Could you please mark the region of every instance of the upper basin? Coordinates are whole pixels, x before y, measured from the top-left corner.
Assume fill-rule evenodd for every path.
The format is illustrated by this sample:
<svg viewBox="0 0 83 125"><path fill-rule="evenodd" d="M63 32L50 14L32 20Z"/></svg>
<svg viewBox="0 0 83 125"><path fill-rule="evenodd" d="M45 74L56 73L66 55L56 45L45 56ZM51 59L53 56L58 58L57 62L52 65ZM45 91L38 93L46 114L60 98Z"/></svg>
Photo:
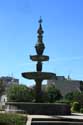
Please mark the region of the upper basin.
<svg viewBox="0 0 83 125"><path fill-rule="evenodd" d="M30 56L30 59L34 61L48 61L49 60L49 56L43 55L32 55L34 56Z"/></svg>
<svg viewBox="0 0 83 125"><path fill-rule="evenodd" d="M51 79L54 77L56 77L56 74L48 72L26 72L22 73L22 75L23 77L28 79L32 79L37 80L35 79L40 79L44 80Z"/></svg>

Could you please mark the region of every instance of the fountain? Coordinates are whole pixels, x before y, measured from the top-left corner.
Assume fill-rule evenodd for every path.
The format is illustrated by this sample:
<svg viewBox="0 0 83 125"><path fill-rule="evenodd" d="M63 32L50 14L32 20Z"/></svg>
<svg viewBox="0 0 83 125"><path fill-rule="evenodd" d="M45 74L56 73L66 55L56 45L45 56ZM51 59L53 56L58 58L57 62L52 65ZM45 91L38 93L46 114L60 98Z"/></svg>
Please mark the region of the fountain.
<svg viewBox="0 0 83 125"><path fill-rule="evenodd" d="M51 78L56 77L56 74L48 72L42 72L42 63L43 61L47 61L49 60L49 56L43 55L43 54L45 47L44 43L43 42L43 32L44 34L42 27L42 20L40 17L39 23L39 27L37 32L38 34L38 38L37 42L35 46L36 52L38 54L34 55L31 55L30 58L32 61L36 61L37 62L36 67L36 72L23 72L22 75L24 78L31 79L35 80L36 85L35 86L35 103L31 103L29 104L28 102L28 107L30 108L27 108L27 112L31 113L32 114L70 114L70 109L68 105L64 104L57 104L43 103L42 96L42 89L41 91L42 85L42 81L44 80L53 79ZM60 109L60 111L57 110ZM39 110L36 109L38 108Z"/></svg>
<svg viewBox="0 0 83 125"><path fill-rule="evenodd" d="M49 60L49 56L43 55L43 54L45 47L45 46L42 39L43 35L42 37L43 32L41 22L42 24L42 19L40 19L39 22L39 27L37 32L38 34L38 40L36 45L35 46L36 51L37 55L30 56L30 59L33 61L37 61L36 68L36 72L26 72L22 73L22 76L25 78L30 79L34 79L36 83L35 90L36 94L35 101L38 102L42 102L42 98L41 85L43 80L53 79L51 78L56 76L56 74L52 73L42 72L42 62L44 61L48 61Z"/></svg>
<svg viewBox="0 0 83 125"><path fill-rule="evenodd" d="M53 79L51 78L56 77L56 74L48 72L42 72L42 63L43 61L47 61L49 60L49 56L43 55L43 54L45 47L44 43L43 42L43 31L42 26L41 22L42 24L42 20L40 17L39 23L39 27L37 32L38 34L38 40L35 46L36 52L38 54L34 55L31 55L30 58L32 61L36 61L37 62L36 67L36 71L34 72L23 72L22 75L24 78L31 79L35 80L36 85L35 86L35 102L8 102L6 104L8 108L12 109L12 105L14 109L15 108L16 108L24 111L29 114L41 114L46 115L44 114L51 115L69 115L71 113L70 110L70 106L66 104L54 103L45 103L43 102L42 89L41 90L42 86L42 81L44 80Z"/></svg>

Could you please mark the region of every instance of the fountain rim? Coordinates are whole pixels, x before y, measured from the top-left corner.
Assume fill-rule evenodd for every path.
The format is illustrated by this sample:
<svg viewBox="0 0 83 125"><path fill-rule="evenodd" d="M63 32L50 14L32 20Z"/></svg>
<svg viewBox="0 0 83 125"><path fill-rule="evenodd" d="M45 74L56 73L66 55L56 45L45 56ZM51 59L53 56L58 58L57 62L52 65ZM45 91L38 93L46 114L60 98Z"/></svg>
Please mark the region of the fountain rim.
<svg viewBox="0 0 83 125"><path fill-rule="evenodd" d="M38 79L42 80L45 80L52 79L57 76L56 75L56 74L49 72L43 72L37 71L39 72L23 72L22 75L24 78L29 79L38 80L36 79L40 80Z"/></svg>
<svg viewBox="0 0 83 125"><path fill-rule="evenodd" d="M33 61L48 61L49 60L49 56L43 55L30 55L30 59Z"/></svg>

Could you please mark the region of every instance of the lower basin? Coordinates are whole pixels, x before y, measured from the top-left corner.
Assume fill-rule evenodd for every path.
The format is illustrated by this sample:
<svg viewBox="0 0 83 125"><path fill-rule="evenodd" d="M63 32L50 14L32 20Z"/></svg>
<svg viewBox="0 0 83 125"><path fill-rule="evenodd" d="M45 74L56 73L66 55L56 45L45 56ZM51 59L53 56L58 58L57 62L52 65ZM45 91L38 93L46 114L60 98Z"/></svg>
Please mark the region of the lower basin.
<svg viewBox="0 0 83 125"><path fill-rule="evenodd" d="M70 106L67 104L52 103L39 103L25 102L7 102L6 105L6 111L10 112L11 111L18 111L16 112L21 111L23 111L27 113L27 114L36 115L71 115Z"/></svg>
<svg viewBox="0 0 83 125"><path fill-rule="evenodd" d="M34 80L39 79L45 80L50 79L52 79L54 77L56 77L56 74L48 72L24 72L23 74L22 72L22 76L25 78L30 79L36 79Z"/></svg>

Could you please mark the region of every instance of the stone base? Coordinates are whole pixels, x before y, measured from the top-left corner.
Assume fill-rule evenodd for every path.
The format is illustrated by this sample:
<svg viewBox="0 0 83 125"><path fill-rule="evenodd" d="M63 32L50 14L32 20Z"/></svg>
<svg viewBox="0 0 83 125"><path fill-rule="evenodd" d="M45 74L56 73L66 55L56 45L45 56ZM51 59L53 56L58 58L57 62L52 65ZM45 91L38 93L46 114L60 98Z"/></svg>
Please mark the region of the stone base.
<svg viewBox="0 0 83 125"><path fill-rule="evenodd" d="M41 115L29 115L28 118L27 125L83 125L83 117L82 119L83 115L79 116L75 116L71 114L72 115L66 116L55 116Z"/></svg>
<svg viewBox="0 0 83 125"><path fill-rule="evenodd" d="M8 108L10 112L11 111L23 111L28 114L39 115L70 115L71 114L70 107L70 106L66 104L62 104L54 103L56 104L52 103L33 103L19 102L7 102L6 105L6 112ZM14 109L16 110L13 110Z"/></svg>

